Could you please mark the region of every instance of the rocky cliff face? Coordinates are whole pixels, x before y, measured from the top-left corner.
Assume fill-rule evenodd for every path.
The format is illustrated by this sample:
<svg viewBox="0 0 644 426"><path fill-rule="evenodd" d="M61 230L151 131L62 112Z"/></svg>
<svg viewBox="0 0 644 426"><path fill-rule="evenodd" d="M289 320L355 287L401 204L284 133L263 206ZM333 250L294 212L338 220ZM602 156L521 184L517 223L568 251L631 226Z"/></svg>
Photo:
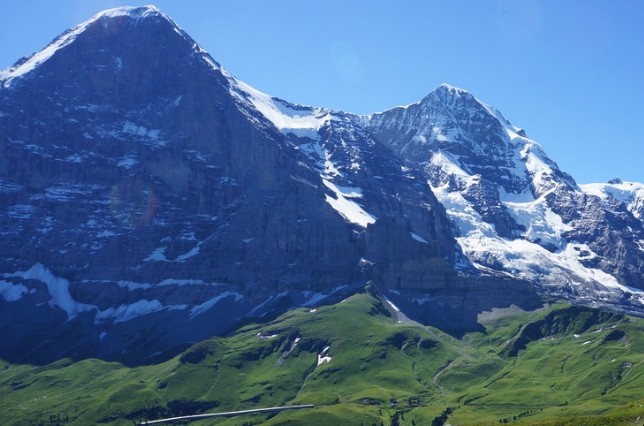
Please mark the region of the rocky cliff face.
<svg viewBox="0 0 644 426"><path fill-rule="evenodd" d="M7 344L0 349L0 356L16 361L47 362L65 356L78 358L90 356L141 364L172 355L187 343L225 332L247 320L265 318L295 306L310 306L339 299L371 282L413 318L457 334L476 327L477 312L514 303L529 309L541 303L535 291L567 295L588 303L598 300L629 310L641 309L640 293L625 294L623 283L642 289L641 239L641 220L633 222L633 209L606 197L587 196L524 134L465 92L444 86L416 105L367 117L296 105L266 95L235 79L168 18L154 7L111 9L64 33L41 52L0 73L0 231L4 243L0 250L0 328ZM554 262L565 252L577 256L581 268L616 281L611 290L594 278L582 286L572 284L577 270ZM560 218L556 236L549 234L552 214ZM580 196L594 201L575 215ZM530 195L530 204L512 204L511 198ZM534 210L541 213L533 223L522 212ZM534 249L552 265L531 260ZM551 267L563 286L548 278ZM597 228L581 227L599 217ZM490 240L508 247L489 246Z"/></svg>

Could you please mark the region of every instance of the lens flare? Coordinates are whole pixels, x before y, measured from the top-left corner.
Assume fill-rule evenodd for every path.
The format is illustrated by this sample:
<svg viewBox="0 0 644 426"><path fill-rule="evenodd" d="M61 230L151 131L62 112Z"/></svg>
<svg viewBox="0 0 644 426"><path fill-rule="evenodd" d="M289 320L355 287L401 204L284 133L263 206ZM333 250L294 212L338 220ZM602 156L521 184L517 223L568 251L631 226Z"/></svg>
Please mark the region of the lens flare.
<svg viewBox="0 0 644 426"><path fill-rule="evenodd" d="M127 178L112 187L110 198L110 210L114 218L126 227L137 227L146 225L150 223L154 215L156 209L157 199L156 195L152 187L140 178Z"/></svg>

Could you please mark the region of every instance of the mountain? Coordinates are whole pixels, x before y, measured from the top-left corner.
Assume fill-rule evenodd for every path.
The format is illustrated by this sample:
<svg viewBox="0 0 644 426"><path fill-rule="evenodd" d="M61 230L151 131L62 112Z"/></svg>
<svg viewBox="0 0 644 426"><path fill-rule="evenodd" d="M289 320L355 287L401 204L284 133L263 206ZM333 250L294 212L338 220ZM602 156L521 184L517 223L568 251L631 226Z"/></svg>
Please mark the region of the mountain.
<svg viewBox="0 0 644 426"><path fill-rule="evenodd" d="M90 357L141 365L168 359L193 343L228 332L252 320L265 321L292 308L337 302L371 284L410 318L459 336L470 330L482 330L479 313L512 305L534 310L552 297L644 315L644 250L640 193L631 197L608 189L583 188L546 156L542 148L498 113L466 92L444 84L418 103L367 116L298 105L267 95L234 78L164 13L151 6L110 9L67 31L41 51L0 72L0 234L0 331L4 339L0 357L12 362L47 363L66 357L77 360Z"/></svg>
<svg viewBox="0 0 644 426"><path fill-rule="evenodd" d="M643 301L641 291L644 287L643 229L641 184L623 184L578 186L572 177L561 170L545 153L541 146L527 137L525 131L512 125L495 109L486 105L467 92L447 85L442 85L420 102L369 116L364 124L379 142L391 147L396 154L424 172L433 191L446 209L459 244L468 259L480 270L519 277L538 284L544 291L586 304L618 304L639 311Z"/></svg>

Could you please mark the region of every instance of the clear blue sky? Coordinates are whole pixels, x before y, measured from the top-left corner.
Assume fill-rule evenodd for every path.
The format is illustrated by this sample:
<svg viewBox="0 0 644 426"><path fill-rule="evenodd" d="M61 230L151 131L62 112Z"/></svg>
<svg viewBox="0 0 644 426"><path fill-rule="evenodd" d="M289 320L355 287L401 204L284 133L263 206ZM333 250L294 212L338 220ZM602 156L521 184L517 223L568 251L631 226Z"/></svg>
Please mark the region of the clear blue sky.
<svg viewBox="0 0 644 426"><path fill-rule="evenodd" d="M546 0L442 0L399 0L395 1L361 0L157 0L154 4L169 15L231 73L258 89L293 102L359 113L370 113L417 101L443 82L468 90L483 101L496 107L515 125L525 128L528 136L538 141L563 170L569 172L579 183L600 182L616 177L644 183L644 0ZM0 5L0 69L9 66L18 59L40 49L65 29L85 20L101 10L122 5L147 4L151 1L83 0L1 0Z"/></svg>

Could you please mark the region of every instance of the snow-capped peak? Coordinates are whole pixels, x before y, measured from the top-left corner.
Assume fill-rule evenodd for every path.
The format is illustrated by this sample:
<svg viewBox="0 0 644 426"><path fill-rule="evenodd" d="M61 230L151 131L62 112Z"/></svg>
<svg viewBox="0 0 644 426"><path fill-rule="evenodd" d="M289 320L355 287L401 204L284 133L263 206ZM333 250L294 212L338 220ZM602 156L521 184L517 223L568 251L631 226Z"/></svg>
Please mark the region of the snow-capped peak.
<svg viewBox="0 0 644 426"><path fill-rule="evenodd" d="M106 10L101 12L84 22L68 30L55 39L42 50L27 58L23 58L15 64L8 68L0 71L0 84L6 87L10 87L12 83L16 78L21 77L31 72L49 59L62 49L71 44L80 35L95 24L101 24L106 28L112 19L128 18L134 20L135 26L140 20L151 17L159 17L171 24L174 30L179 34L187 37L171 18L163 13L153 5L138 7L120 7Z"/></svg>
<svg viewBox="0 0 644 426"><path fill-rule="evenodd" d="M436 90L437 91L446 91L453 94L458 95L468 94L470 93L465 90L460 88L458 88L447 83L441 83Z"/></svg>
<svg viewBox="0 0 644 426"><path fill-rule="evenodd" d="M147 5L145 6L139 6L135 7L129 6L118 7L106 10L99 13L92 19L103 17L113 18L114 17L127 16L138 19L147 17L151 15L160 16L172 21L169 17L160 11L156 6L152 5Z"/></svg>

